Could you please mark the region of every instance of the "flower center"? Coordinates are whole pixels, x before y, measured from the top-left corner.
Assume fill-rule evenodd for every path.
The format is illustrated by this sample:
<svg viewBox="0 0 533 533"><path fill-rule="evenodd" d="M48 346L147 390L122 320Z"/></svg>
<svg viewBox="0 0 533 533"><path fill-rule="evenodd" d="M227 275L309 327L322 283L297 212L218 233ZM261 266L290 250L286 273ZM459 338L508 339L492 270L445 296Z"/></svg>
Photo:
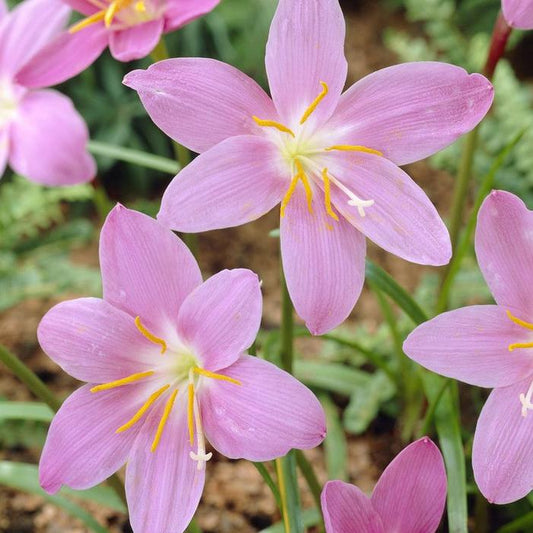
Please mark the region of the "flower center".
<svg viewBox="0 0 533 533"><path fill-rule="evenodd" d="M532 397L533 395L533 381L532 381L526 394L522 393L518 396L522 405L521 413L523 417L526 417L529 410L533 409ZM506 312L509 319L516 324L529 330L533 330L533 324L525 321L515 316L508 310ZM525 343L513 343L509 344L508 349L510 351L521 348L533 348L533 342L529 342Z"/></svg>
<svg viewBox="0 0 533 533"><path fill-rule="evenodd" d="M225 375L212 372L201 367L197 358L185 348L178 350L169 350L166 341L156 336L142 324L140 317L135 317L135 324L140 333L151 342L161 346L161 356L171 352L174 356L173 360L157 369L135 373L118 380L94 386L89 390L94 393L128 385L152 377L160 377L169 382L151 394L139 410L135 413L131 419L117 429L115 433L121 433L128 430L140 420L150 408L163 396L167 397L163 412L151 446L151 451L155 452L161 439L162 435L179 393L182 389L182 397L186 396L187 422L191 448L196 434L197 448L196 452L190 450L190 457L198 463L198 469L201 470L206 462L212 457L212 453L206 453L205 440L197 395L202 380L207 378L224 381L236 385L241 385L239 381Z"/></svg>
<svg viewBox="0 0 533 533"><path fill-rule="evenodd" d="M17 96L16 91L12 84L5 80L0 80L0 129L1 129L14 119L16 115L18 106L19 99Z"/></svg>
<svg viewBox="0 0 533 533"><path fill-rule="evenodd" d="M99 11L83 19L72 26L69 30L70 33L75 33L93 24L104 21L106 27L116 30L120 30L146 22L160 17L164 11L165 7L156 7L151 0L87 0L92 4L97 7Z"/></svg>
<svg viewBox="0 0 533 533"><path fill-rule="evenodd" d="M329 151L358 151L383 156L380 151L360 145L336 145L328 146L324 141L315 131L310 131L305 125L308 119L327 95L329 91L328 85L321 80L322 90L305 111L294 131L282 123L253 116L253 120L261 127L271 128L279 132L276 140L279 145L283 160L287 163L292 177L287 191L281 203L280 217L285 217L285 210L299 183L301 182L305 192L309 212L313 213L312 205L313 193L312 183L315 182L324 192L324 205L328 216L337 222L339 218L333 209L331 199L331 190L332 184L345 194L348 198L348 204L356 207L360 216L365 217L365 209L373 205L375 200L365 200L358 197L354 192L350 190L325 167L315 160Z"/></svg>

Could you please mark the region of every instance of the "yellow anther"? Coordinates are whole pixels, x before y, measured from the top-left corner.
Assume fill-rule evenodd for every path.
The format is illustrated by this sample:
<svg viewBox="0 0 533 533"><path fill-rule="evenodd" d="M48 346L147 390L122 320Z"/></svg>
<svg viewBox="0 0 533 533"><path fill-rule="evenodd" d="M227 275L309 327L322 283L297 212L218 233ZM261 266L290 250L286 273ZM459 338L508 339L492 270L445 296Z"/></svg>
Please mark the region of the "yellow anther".
<svg viewBox="0 0 533 533"><path fill-rule="evenodd" d="M202 376L228 382L238 385L241 385L241 382L235 379L225 375L214 373L205 369L198 367L193 367L193 372Z"/></svg>
<svg viewBox="0 0 533 533"><path fill-rule="evenodd" d="M156 434L151 447L151 453L155 452L158 446L164 429L174 404L178 389L175 389L172 393L167 402L165 406L163 414L158 426Z"/></svg>
<svg viewBox="0 0 533 533"><path fill-rule="evenodd" d="M166 342L162 339L158 337L153 334L142 324L139 315L135 319L135 324L136 326L143 336L152 342L161 345L161 354L164 354L166 352L167 348Z"/></svg>
<svg viewBox="0 0 533 533"><path fill-rule="evenodd" d="M265 127L271 127L276 129L282 132L290 134L293 137L295 137L293 131L284 125L278 122L270 120L264 120L259 118L255 116L252 116L253 120L260 126Z"/></svg>
<svg viewBox="0 0 533 533"><path fill-rule="evenodd" d="M188 423L189 437L191 446L193 445L194 439L194 386L191 382L188 386L188 407L187 411Z"/></svg>
<svg viewBox="0 0 533 533"><path fill-rule="evenodd" d="M337 214L332 210L331 201L331 189L330 180L328 176L328 169L324 168L322 172L322 176L324 184L325 204L326 211L329 216L335 220L339 221Z"/></svg>
<svg viewBox="0 0 533 533"><path fill-rule="evenodd" d="M141 1L136 2L134 6L135 11L142 13L146 12L146 7L145 2L141 0Z"/></svg>
<svg viewBox="0 0 533 533"><path fill-rule="evenodd" d="M109 6L106 11L105 13L104 22L105 20L105 25L108 29L110 27L113 21L115 14L119 11L122 6L124 2L120 0L114 0Z"/></svg>
<svg viewBox="0 0 533 533"><path fill-rule="evenodd" d="M94 393L100 391L112 389L118 387L129 384L150 376L154 374L153 370L143 372L134 374L127 377L114 381L103 384L98 385L90 389L90 392Z"/></svg>
<svg viewBox="0 0 533 533"><path fill-rule="evenodd" d="M93 24L104 20L106 14L106 10L102 10L86 18L75 24L69 28L69 33L73 34Z"/></svg>
<svg viewBox="0 0 533 533"><path fill-rule="evenodd" d="M296 159L295 164L298 171L299 178L300 178L304 186L306 197L308 209L311 214L313 212L312 207L312 190L309 183L307 176L304 171L303 167L298 159Z"/></svg>
<svg viewBox="0 0 533 533"><path fill-rule="evenodd" d="M521 348L533 348L533 342L528 342L530 343L514 343L509 345L508 348L509 351L513 351L514 349Z"/></svg>
<svg viewBox="0 0 533 533"><path fill-rule="evenodd" d="M383 156L383 152L369 148L364 146L358 145L335 145L324 149L327 151L339 150L340 151L358 151L372 154L380 156Z"/></svg>
<svg viewBox="0 0 533 533"><path fill-rule="evenodd" d="M527 329L533 330L533 324L522 320L516 317L508 310L507 309L506 313L509 319L518 325L523 327Z"/></svg>
<svg viewBox="0 0 533 533"><path fill-rule="evenodd" d="M302 116L300 120L301 125L305 123L305 122L318 106L328 93L329 91L328 85L324 82L320 80L320 85L322 86L322 90L318 96L314 100L306 110Z"/></svg>
<svg viewBox="0 0 533 533"><path fill-rule="evenodd" d="M166 385L161 388L152 394L145 403L135 414L127 423L117 429L116 432L117 434L125 431L131 428L135 423L139 421L152 404L170 387L170 385Z"/></svg>

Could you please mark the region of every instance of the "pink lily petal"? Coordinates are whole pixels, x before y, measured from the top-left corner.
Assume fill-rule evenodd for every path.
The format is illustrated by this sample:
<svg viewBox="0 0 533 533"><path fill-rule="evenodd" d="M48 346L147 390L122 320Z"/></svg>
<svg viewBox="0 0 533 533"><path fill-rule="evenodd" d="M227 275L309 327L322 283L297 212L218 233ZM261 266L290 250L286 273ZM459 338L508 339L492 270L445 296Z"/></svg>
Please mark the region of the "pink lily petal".
<svg viewBox="0 0 533 533"><path fill-rule="evenodd" d="M175 30L210 12L219 4L220 0L179 0L167 4L164 16L165 18L165 33Z"/></svg>
<svg viewBox="0 0 533 533"><path fill-rule="evenodd" d="M7 163L9 151L9 140L8 129L4 128L3 130L0 130L0 178L1 178L5 170Z"/></svg>
<svg viewBox="0 0 533 533"><path fill-rule="evenodd" d="M340 481L328 481L324 487L321 496L321 504L325 522L326 529L326 533L359 533L386 533L380 517L374 508L369 498L356 486Z"/></svg>
<svg viewBox="0 0 533 533"><path fill-rule="evenodd" d="M135 211L117 205L109 214L102 229L100 240L100 262L102 274L104 300L134 317L139 316L143 325L154 334L168 340L167 336L174 337L179 310L186 296L202 282L200 270L192 254L181 240L152 218Z"/></svg>
<svg viewBox="0 0 533 533"><path fill-rule="evenodd" d="M82 14L87 16L93 14L100 10L97 6L92 4L86 0L61 0L65 3L70 6L73 10L77 11Z"/></svg>
<svg viewBox="0 0 533 533"><path fill-rule="evenodd" d="M158 220L173 229L186 232L197 232L240 225L255 220L273 208L281 199L288 186L288 182L278 162L279 156L275 145L266 139L256 136L237 136L225 140L198 157L176 176L164 193Z"/></svg>
<svg viewBox="0 0 533 533"><path fill-rule="evenodd" d="M240 385L223 381L206 378L205 388L201 385L199 391L199 401L206 437L219 452L230 458L243 458L254 461L266 461L285 455L291 448L306 449L315 447L322 442L326 433L325 415L321 406L314 394L292 376L271 363L246 355L241 357L221 373L240 381Z"/></svg>
<svg viewBox="0 0 533 533"><path fill-rule="evenodd" d="M323 203L323 193L317 190L313 196L313 214L309 213L303 188L299 183L286 208L285 215L281 220L281 247L283 267L288 289L297 313L304 321L312 334L320 335L334 328L344 321L353 308L361 292L364 280L366 244L364 236L341 217L338 222L327 216Z"/></svg>
<svg viewBox="0 0 533 533"><path fill-rule="evenodd" d="M504 308L493 305L477 305L463 308L441 314L417 327L408 337L403 346L405 353L416 362L436 373L475 385L486 387L499 387L514 384L525 375L533 373L533 358L530 350L518 349L510 352L508 348L512 343L530 342L532 336L527 329L520 327L509 319Z"/></svg>
<svg viewBox="0 0 533 533"><path fill-rule="evenodd" d="M294 127L322 89L320 82L325 82L329 88L329 92L313 113L309 120L319 124L328 119L335 109L346 80L347 64L344 55L345 21L340 7L337 1L310 0L280 0L279 4L272 23L266 49L266 68L273 100L282 120L290 127Z"/></svg>
<svg viewBox="0 0 533 533"><path fill-rule="evenodd" d="M428 437L424 437L406 447L387 467L378 481L371 498L372 504L382 519L385 531L394 531L400 533L432 533L437 530L442 517L446 499L447 485L445 468L442 456L436 445Z"/></svg>
<svg viewBox="0 0 533 533"><path fill-rule="evenodd" d="M125 85L137 91L144 106L155 124L174 140L196 152L201 153L230 137L241 135L256 134L263 135L262 128L256 125L252 117L257 116L262 119L277 120L277 113L271 100L256 82L230 65L212 59L196 58L180 58L161 61L151 66L146 70L136 70L129 73L124 80Z"/></svg>
<svg viewBox="0 0 533 533"><path fill-rule="evenodd" d="M533 226L533 214L517 196L504 191L493 191L484 201L479 212L476 232L475 245L478 262L485 279L497 303L502 306L520 309L525 316L518 316L524 320L533 319L533 271L531 267L533 263L533 248L532 244Z"/></svg>
<svg viewBox="0 0 533 533"><path fill-rule="evenodd" d="M533 463L531 459L531 437L533 433L533 414L530 410L524 418L521 412L520 394L526 394L531 383L531 377L508 387L495 389L490 395L479 417L474 438L472 457L473 469L476 482L483 495L492 503L505 504L513 502L527 495L533 488Z"/></svg>
<svg viewBox="0 0 533 533"><path fill-rule="evenodd" d="M258 278L256 274L247 269L223 270L210 278L188 295L180 309L178 319L178 329L181 339L194 347L193 351L202 359L202 366L208 370L213 371L230 366L253 342L260 327L262 307L262 297Z"/></svg>
<svg viewBox="0 0 533 533"><path fill-rule="evenodd" d="M95 24L75 33L63 32L40 50L19 72L16 77L17 82L28 88L40 88L59 84L79 74L97 59L108 44L108 32L103 24Z"/></svg>
<svg viewBox="0 0 533 533"><path fill-rule="evenodd" d="M363 145L382 152L384 156L399 165L405 164L422 159L442 149L476 126L486 114L493 100L493 88L489 81L479 74L469 74L460 67L438 62L415 62L388 67L370 74L355 84L343 94L334 115L328 124L328 129L338 130L340 135L333 144Z"/></svg>
<svg viewBox="0 0 533 533"><path fill-rule="evenodd" d="M133 26L122 30L110 32L109 41L110 52L115 59L125 62L143 58L150 54L157 44L162 34L164 22L162 17L145 23Z"/></svg>
<svg viewBox="0 0 533 533"><path fill-rule="evenodd" d="M17 117L11 124L11 146L9 159L11 167L20 174L40 184L53 186L79 184L90 180L96 175L96 166L94 160L87 151L88 132L86 124L74 108L70 99L56 91L48 90L41 90L27 93L19 105Z"/></svg>
<svg viewBox="0 0 533 533"><path fill-rule="evenodd" d="M515 28L524 29L533 29L533 2L525 0L502 0L502 8L504 16L509 25Z"/></svg>
<svg viewBox="0 0 533 533"><path fill-rule="evenodd" d="M417 263L437 266L447 264L451 256L451 244L447 229L434 206L425 193L404 171L387 159L373 154L358 152L332 152L327 161L328 171L360 198L366 200L373 200L374 204L365 209L365 217L360 216L357 208L348 204L350 198L338 187L332 184L332 200L336 207L352 225L384 249L409 261Z"/></svg>
<svg viewBox="0 0 533 533"><path fill-rule="evenodd" d="M200 500L205 478L205 467L199 471L197 463L188 456L191 449L188 440L186 414L186 397L180 393L165 427L159 444L154 453L150 451L162 414L162 405L151 412L132 448L126 472L126 490L132 528L137 533L182 533L192 518Z"/></svg>
<svg viewBox="0 0 533 533"><path fill-rule="evenodd" d="M0 19L6 15L8 11L8 9L7 5L4 0L0 0Z"/></svg>
<svg viewBox="0 0 533 533"><path fill-rule="evenodd" d="M3 18L0 27L0 74L7 75L13 75L56 35L61 31L67 22L70 15L70 8L58 0L27 0L19 5Z"/></svg>
<svg viewBox="0 0 533 533"><path fill-rule="evenodd" d="M39 325L37 333L40 345L47 354L69 374L77 379L93 383L100 383L114 381L136 373L152 369L159 353L159 348L145 338L137 329L132 317L103 300L95 298L81 298L63 302L55 306L44 316Z"/></svg>
<svg viewBox="0 0 533 533"><path fill-rule="evenodd" d="M90 392L91 385L85 385L69 396L53 419L41 457L39 468L40 485L49 493L56 493L63 484L75 489L86 489L103 481L120 468L126 461L142 423L137 423L130 429L117 435L116 430L131 419L152 392L146 384L142 383L95 393Z"/></svg>

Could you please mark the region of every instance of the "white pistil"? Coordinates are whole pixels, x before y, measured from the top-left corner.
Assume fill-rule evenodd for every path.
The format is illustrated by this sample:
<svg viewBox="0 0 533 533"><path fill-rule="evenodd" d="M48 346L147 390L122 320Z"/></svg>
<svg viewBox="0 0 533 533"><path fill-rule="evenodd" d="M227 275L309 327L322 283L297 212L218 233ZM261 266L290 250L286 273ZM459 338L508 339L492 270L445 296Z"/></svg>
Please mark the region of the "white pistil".
<svg viewBox="0 0 533 533"><path fill-rule="evenodd" d="M528 410L533 409L533 404L531 401L533 394L533 382L531 382L531 383L528 390L526 394L522 393L519 395L520 401L522 405L522 409L521 413L523 417L527 417Z"/></svg>
<svg viewBox="0 0 533 533"><path fill-rule="evenodd" d="M198 403L195 393L193 400L193 410L194 414L197 443L197 452L190 451L190 458L198 462L197 469L201 471L204 467L206 462L210 460L212 456L212 452L206 453L205 440ZM194 384L194 376L192 370L189 373L189 384Z"/></svg>

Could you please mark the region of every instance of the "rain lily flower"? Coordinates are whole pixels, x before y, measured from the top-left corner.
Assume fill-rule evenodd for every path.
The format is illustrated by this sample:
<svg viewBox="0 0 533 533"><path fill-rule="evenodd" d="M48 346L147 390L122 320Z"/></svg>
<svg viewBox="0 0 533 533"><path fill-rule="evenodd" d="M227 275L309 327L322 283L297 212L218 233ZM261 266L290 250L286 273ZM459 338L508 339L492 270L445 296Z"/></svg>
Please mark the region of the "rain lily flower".
<svg viewBox="0 0 533 533"><path fill-rule="evenodd" d="M518 197L504 191L493 191L485 200L479 212L475 243L477 258L481 270L497 305L479 305L462 308L442 314L416 328L405 341L404 350L407 355L430 370L478 386L494 388L484 406L478 421L474 439L472 456L475 479L481 491L490 502L502 504L512 502L528 494L533 486L533 468L529 454L533 429L533 386L533 291L531 270L533 263L533 215Z"/></svg>
<svg viewBox="0 0 533 533"><path fill-rule="evenodd" d="M127 462L126 491L133 530L137 533L183 532L198 505L204 483L205 464L213 455L206 449L206 440L227 457L263 461L283 455L291 448L310 448L319 444L325 436L325 415L316 397L293 377L269 362L244 354L255 338L260 323L262 303L257 275L245 269L224 270L202 283L199 267L188 249L171 231L145 215L118 206L109 214L101 234L100 255L103 283L103 299L83 298L60 303L47 313L38 327L39 342L48 355L72 376L87 383L68 397L52 422L40 463L40 485L52 494L64 484L77 490L97 485Z"/></svg>
<svg viewBox="0 0 533 533"><path fill-rule="evenodd" d="M239 225L258 218L281 202L281 250L286 281L295 308L313 334L321 334L340 324L349 314L358 299L364 281L365 235L390 252L408 260L429 265L443 265L449 261L451 250L447 230L426 194L397 166L416 161L441 149L478 124L492 103L493 86L480 74L468 75L462 68L440 63L411 63L383 69L361 80L341 95L346 80L347 64L343 53L345 22L337 0L280 0L270 31L266 53L266 65L272 99L251 79L229 65L210 59L174 58L128 74L123 83L137 90L144 105L154 122L174 140L201 154L173 180L164 195L158 219L169 227L189 233Z"/></svg>
<svg viewBox="0 0 533 533"><path fill-rule="evenodd" d="M22 70L29 72L42 66L35 59L44 48L60 34L68 21L70 9L58 0L27 0L16 7L12 12L8 12L4 0L0 0L0 177L8 164L16 172L35 182L46 185L69 185L88 181L94 177L96 170L94 159L87 153L88 130L83 120L74 108L70 99L56 91L42 88L47 84L36 87L27 85L18 77ZM64 55L60 60L67 65L70 58Z"/></svg>
<svg viewBox="0 0 533 533"><path fill-rule="evenodd" d="M327 533L414 533L433 533L439 525L443 513L446 496L446 475L442 456L436 445L429 438L425 437L406 447L386 468L369 499L358 487L339 481L329 481L324 487L321 498Z"/></svg>
<svg viewBox="0 0 533 533"><path fill-rule="evenodd" d="M220 0L63 0L73 8L86 16L70 28L71 39L66 37L48 52L53 54L66 46L70 48L73 54L77 52L81 70L93 62L108 45L114 58L120 61L129 61L145 57L155 48L162 35L180 28L199 17L209 12L218 4Z"/></svg>
<svg viewBox="0 0 533 533"><path fill-rule="evenodd" d="M502 9L504 17L510 26L520 29L533 29L533 0L502 0Z"/></svg>

